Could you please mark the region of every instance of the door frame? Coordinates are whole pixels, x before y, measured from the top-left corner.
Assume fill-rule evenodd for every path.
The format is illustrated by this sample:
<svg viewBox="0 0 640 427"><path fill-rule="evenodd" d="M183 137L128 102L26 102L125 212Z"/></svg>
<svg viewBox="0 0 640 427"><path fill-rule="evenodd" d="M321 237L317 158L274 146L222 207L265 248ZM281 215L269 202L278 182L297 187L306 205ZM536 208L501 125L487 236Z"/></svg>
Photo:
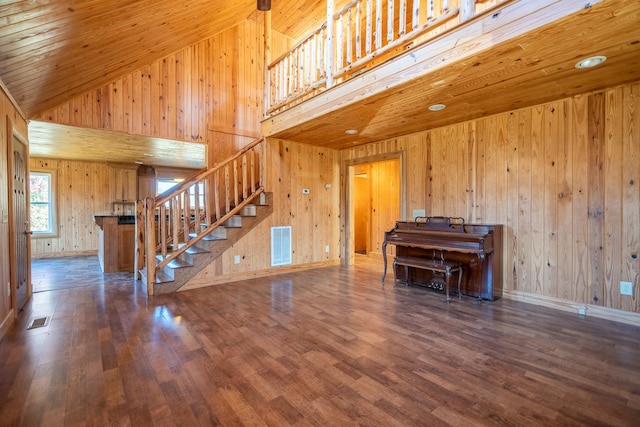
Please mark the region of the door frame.
<svg viewBox="0 0 640 427"><path fill-rule="evenodd" d="M363 157L353 159L343 160L341 170L341 217L344 218L341 225L341 239L344 243L341 247L341 251L342 265L349 266L355 264L355 255L354 222L355 218L354 193L354 184L355 166L363 164L374 163L391 160L398 160L399 164L400 186L399 190L400 206L400 216L399 220L406 217L406 168L405 151L397 151L395 152L387 153Z"/></svg>
<svg viewBox="0 0 640 427"><path fill-rule="evenodd" d="M7 150L8 188L9 204L8 208L9 212L9 244L11 303L11 308L16 316L20 309L17 305L17 280L16 263L14 262L19 254L16 253L15 240L17 230L17 226L14 214L15 210L13 194L13 152L14 140L24 146L25 158L25 177L28 178L29 174L29 149L27 137L17 130L11 119L7 116ZM28 234L26 244L27 288L26 304L32 296L31 269L31 240ZM28 202L29 198L29 186L27 181L25 191L25 217L30 221L30 215Z"/></svg>

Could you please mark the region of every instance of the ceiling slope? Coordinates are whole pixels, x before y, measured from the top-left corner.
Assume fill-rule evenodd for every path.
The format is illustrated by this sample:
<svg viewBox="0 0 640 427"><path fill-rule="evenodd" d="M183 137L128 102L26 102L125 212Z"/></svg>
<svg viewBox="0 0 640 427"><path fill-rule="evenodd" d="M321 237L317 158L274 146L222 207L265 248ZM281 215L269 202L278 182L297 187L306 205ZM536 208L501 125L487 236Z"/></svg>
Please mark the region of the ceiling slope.
<svg viewBox="0 0 640 427"><path fill-rule="evenodd" d="M207 38L246 19L256 8L255 0L227 0L223 1L195 0L187 2L171 0L87 0L81 1L53 0L45 2L21 1L3 1L0 7L0 77L28 117L68 101L74 97L103 85L168 54Z"/></svg>

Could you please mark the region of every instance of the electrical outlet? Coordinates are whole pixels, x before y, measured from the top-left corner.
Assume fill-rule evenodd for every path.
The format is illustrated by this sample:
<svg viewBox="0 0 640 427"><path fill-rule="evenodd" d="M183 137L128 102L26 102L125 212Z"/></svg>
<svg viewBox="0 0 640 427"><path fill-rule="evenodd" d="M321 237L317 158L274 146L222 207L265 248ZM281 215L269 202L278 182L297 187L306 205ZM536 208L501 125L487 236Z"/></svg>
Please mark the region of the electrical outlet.
<svg viewBox="0 0 640 427"><path fill-rule="evenodd" d="M234 258L234 264L239 264L240 262L240 257L239 255L235 255Z"/></svg>
<svg viewBox="0 0 640 427"><path fill-rule="evenodd" d="M633 296L633 286L632 282L621 281L620 284L620 294L623 295Z"/></svg>
<svg viewBox="0 0 640 427"><path fill-rule="evenodd" d="M417 218L418 217L425 217L426 213L425 214L425 209L415 209L413 210L412 211L413 219Z"/></svg>

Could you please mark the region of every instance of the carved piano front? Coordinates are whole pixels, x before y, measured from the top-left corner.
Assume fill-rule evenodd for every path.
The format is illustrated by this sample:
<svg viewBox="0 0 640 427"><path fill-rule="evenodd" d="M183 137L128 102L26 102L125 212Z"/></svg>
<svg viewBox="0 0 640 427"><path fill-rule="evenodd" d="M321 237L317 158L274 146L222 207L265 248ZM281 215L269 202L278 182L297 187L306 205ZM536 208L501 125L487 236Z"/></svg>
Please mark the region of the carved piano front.
<svg viewBox="0 0 640 427"><path fill-rule="evenodd" d="M382 280L383 286L388 268L386 248L387 244L395 245L397 259L415 258L430 259L442 257L446 261L461 264L463 272L460 287L461 293L481 299L494 300L502 295L502 225L465 224L463 218L435 217L420 217L413 221L398 221L393 229L385 233L383 248L384 270ZM394 273L400 280L428 286L438 280L437 273L428 269L394 269ZM410 278L405 276L410 273Z"/></svg>

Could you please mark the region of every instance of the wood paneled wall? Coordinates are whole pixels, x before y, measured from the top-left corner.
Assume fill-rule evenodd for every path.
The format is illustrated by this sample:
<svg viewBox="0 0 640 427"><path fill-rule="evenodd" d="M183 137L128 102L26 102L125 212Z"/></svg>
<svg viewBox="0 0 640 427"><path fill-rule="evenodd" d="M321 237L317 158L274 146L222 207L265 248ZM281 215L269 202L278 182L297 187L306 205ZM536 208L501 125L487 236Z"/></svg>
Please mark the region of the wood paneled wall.
<svg viewBox="0 0 640 427"><path fill-rule="evenodd" d="M262 274L270 268L270 226L292 226L292 265L314 264L320 265L338 262L340 252L339 191L339 152L328 148L322 148L283 140L269 139L266 148L266 189L274 194L272 215L225 253L193 278L183 289L188 289L208 285L217 281L225 281ZM235 255L240 256L241 264L234 264ZM304 188L309 189L309 194L301 193ZM330 252L325 252L328 245Z"/></svg>
<svg viewBox="0 0 640 427"><path fill-rule="evenodd" d="M248 20L213 37L174 53L100 88L44 113L35 119L82 127L89 127L164 138L205 143L209 145L209 165L221 160L220 155L229 152L230 144L247 143L259 136L263 109L263 25L260 18L259 22ZM279 40L284 37L276 35L274 39Z"/></svg>
<svg viewBox="0 0 640 427"><path fill-rule="evenodd" d="M98 229L93 220L93 215L97 213L106 213L111 211L110 184L109 177L114 174L106 163L85 162L51 159L31 158L30 163L30 171L45 171L54 173L56 180L57 235L53 237L33 237L31 246L32 258L37 258L74 255L88 253L97 253L98 247Z"/></svg>
<svg viewBox="0 0 640 427"><path fill-rule="evenodd" d="M506 230L503 246L505 289L525 293L640 313L640 103L640 83L637 83L454 125L341 151L341 161L404 150L406 155L407 212L425 208L427 215L463 216L468 222L505 224ZM634 285L634 296L620 296L619 281L631 281Z"/></svg>
<svg viewBox="0 0 640 427"><path fill-rule="evenodd" d="M11 302L11 297L8 293L7 286L10 282L11 272L10 254L9 249L12 243L10 234L11 226L9 222L11 206L11 197L9 193L9 175L8 152L12 142L12 129L16 130L21 136L27 136L27 123L20 113L14 106L9 96L5 93L4 84L0 81L0 249L0 340L8 326L13 323L14 312Z"/></svg>

